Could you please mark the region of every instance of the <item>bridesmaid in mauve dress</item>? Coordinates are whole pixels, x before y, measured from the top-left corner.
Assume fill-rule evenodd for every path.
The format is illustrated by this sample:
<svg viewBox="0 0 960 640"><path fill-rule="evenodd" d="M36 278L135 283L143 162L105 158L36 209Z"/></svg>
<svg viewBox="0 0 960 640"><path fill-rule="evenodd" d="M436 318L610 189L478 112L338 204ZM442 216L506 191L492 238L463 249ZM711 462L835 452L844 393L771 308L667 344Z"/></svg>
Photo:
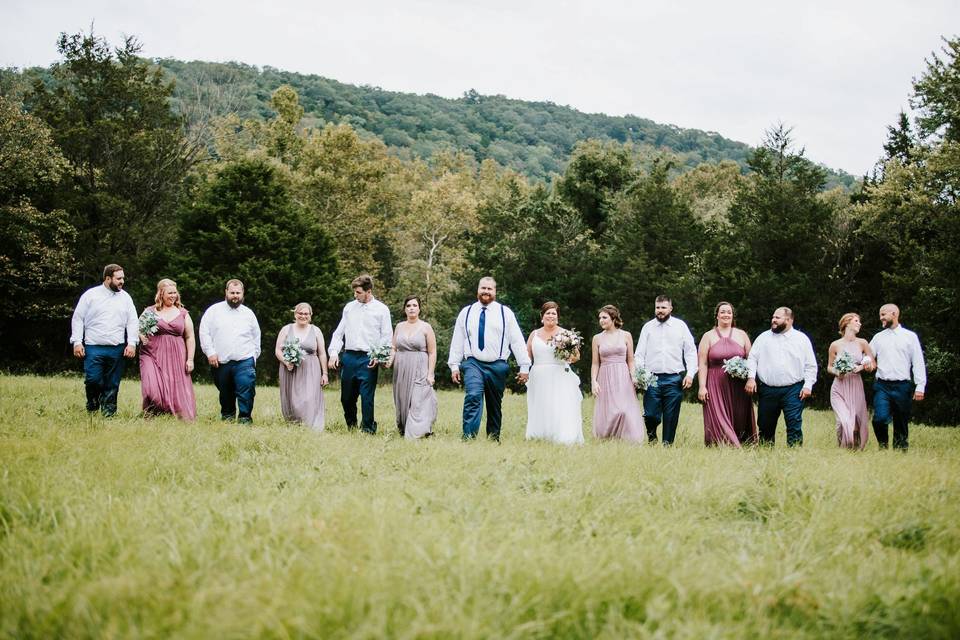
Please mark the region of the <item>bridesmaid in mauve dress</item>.
<svg viewBox="0 0 960 640"><path fill-rule="evenodd" d="M605 305L599 312L599 323L603 331L592 338L592 364L591 369L592 391L596 399L593 416L593 435L600 439L621 439L640 444L646 439L646 433L633 381L634 351L631 333L621 330L622 322L618 309L612 305Z"/></svg>
<svg viewBox="0 0 960 640"><path fill-rule="evenodd" d="M323 393L323 386L328 385L327 356L322 332L312 324L312 308L308 303L300 302L294 309L295 323L287 325L280 330L274 352L281 364L279 368L279 381L281 412L284 418L289 421L302 423L317 432L322 432L324 428L325 409ZM288 337L296 337L305 354L298 367L283 359L283 346Z"/></svg>
<svg viewBox="0 0 960 640"><path fill-rule="evenodd" d="M394 367L393 391L398 431L407 439L417 439L432 435L432 426L438 413L438 401L433 387L436 361L436 341L435 334L430 324L420 319L421 306L419 296L408 296L404 301L404 310L407 320L396 325L393 340L393 349L390 365Z"/></svg>
<svg viewBox="0 0 960 640"><path fill-rule="evenodd" d="M703 402L704 438L706 446L726 445L739 448L744 444L756 444L758 435L753 402L744 390L745 380L732 378L723 370L724 361L737 356L747 358L752 344L747 333L734 327L735 311L731 303L721 301L715 309L716 327L702 336L699 346L699 400Z"/></svg>
<svg viewBox="0 0 960 640"><path fill-rule="evenodd" d="M842 316L839 323L841 338L830 344L827 371L835 377L831 387L831 405L836 415L837 439L839 447L863 450L867 445L870 425L863 384L860 372L864 370L871 371L874 367L874 355L869 343L864 339L857 337L862 322L858 314L848 313ZM834 366L837 356L844 351L850 354L856 366L853 372L844 374L838 373Z"/></svg>
<svg viewBox="0 0 960 640"><path fill-rule="evenodd" d="M158 318L156 334L148 336L141 335L140 366L142 401L143 411L148 414L170 413L184 420L193 420L196 416L195 395L190 374L194 367L195 339L193 322L186 309L182 307L176 283L168 278L158 281L154 305L144 311L154 311Z"/></svg>

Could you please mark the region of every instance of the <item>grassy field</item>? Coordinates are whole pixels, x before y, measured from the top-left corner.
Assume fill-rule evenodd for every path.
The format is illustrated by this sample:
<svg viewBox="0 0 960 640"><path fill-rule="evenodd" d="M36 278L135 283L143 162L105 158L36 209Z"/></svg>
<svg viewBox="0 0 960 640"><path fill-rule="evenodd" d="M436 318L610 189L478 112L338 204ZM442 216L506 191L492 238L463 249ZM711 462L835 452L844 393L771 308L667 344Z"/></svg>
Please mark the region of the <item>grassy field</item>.
<svg viewBox="0 0 960 640"><path fill-rule="evenodd" d="M335 392L327 393L328 430L320 436L281 421L277 388L259 388L252 429L219 422L214 388L198 386L200 421L138 418L138 383L123 382L119 417L108 421L85 415L80 378L2 377L0 384L0 637L23 638L310 638L827 637L956 638L960 633L960 430L915 427L909 453L840 451L835 447L832 413L807 411L805 418L806 447L789 451L780 444L773 450L705 450L700 408L684 404L677 447L668 449L592 441L573 449L523 440L525 399L506 398L503 444L458 441L461 393L442 392L436 438L408 443L396 435L388 386L378 392L380 435L346 433ZM592 403L583 404L587 434Z"/></svg>

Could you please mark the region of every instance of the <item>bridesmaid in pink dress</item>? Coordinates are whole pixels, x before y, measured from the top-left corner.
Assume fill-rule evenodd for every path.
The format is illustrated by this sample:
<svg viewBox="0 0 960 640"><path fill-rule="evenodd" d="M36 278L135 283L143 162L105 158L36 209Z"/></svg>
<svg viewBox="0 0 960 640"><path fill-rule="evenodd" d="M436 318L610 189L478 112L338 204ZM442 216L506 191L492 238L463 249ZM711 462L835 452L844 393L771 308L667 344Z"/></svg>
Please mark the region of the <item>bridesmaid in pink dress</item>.
<svg viewBox="0 0 960 640"><path fill-rule="evenodd" d="M195 340L193 323L186 309L182 307L176 283L168 278L158 281L154 305L146 310L152 310L158 317L157 332L150 336L141 335L140 366L142 401L143 411L148 414L171 413L182 419L193 420L196 416L196 405L191 376L194 366Z"/></svg>
<svg viewBox="0 0 960 640"><path fill-rule="evenodd" d="M631 333L621 330L622 322L618 308L607 304L599 310L599 323L603 331L592 338L592 364L591 369L592 391L596 399L593 416L593 435L600 439L621 439L641 444L647 437L633 381L634 349Z"/></svg>
<svg viewBox="0 0 960 640"><path fill-rule="evenodd" d="M738 448L743 444L755 444L757 440L757 426L752 401L744 390L745 380L732 379L723 368L724 361L737 356L747 358L752 344L747 333L734 326L735 312L733 305L728 302L720 302L715 309L716 326L702 336L699 346L698 358L699 400L703 402L704 436L706 446L726 445Z"/></svg>
<svg viewBox="0 0 960 640"><path fill-rule="evenodd" d="M828 356L828 373L835 376L831 389L831 405L836 415L837 437L839 447L863 450L867 445L870 425L863 384L860 371L873 371L875 359L873 352L868 342L857 335L861 327L861 320L858 314L846 313L840 318L839 325L841 338L830 344ZM845 374L838 373L834 366L837 356L844 351L850 354L856 366L853 372Z"/></svg>

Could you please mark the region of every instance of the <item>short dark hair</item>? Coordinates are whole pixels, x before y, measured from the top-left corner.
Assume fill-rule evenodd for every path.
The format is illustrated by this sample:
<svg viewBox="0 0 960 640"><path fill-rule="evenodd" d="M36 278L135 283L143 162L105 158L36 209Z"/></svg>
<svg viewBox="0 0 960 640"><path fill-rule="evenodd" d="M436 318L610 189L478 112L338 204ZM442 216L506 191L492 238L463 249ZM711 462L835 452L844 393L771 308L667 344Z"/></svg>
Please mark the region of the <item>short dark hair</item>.
<svg viewBox="0 0 960 640"><path fill-rule="evenodd" d="M541 320L545 314L548 310L552 309L556 310L559 317L559 306L556 302L550 301L546 301L541 307L540 314Z"/></svg>
<svg viewBox="0 0 960 640"><path fill-rule="evenodd" d="M367 274L361 274L354 278L351 283L351 288L354 289L360 287L364 291L371 291L373 286L373 280L371 276Z"/></svg>
<svg viewBox="0 0 960 640"><path fill-rule="evenodd" d="M105 266L103 272L103 279L105 280L113 277L114 273L118 271L123 271L123 267L117 264L112 263Z"/></svg>
<svg viewBox="0 0 960 640"><path fill-rule="evenodd" d="M599 309L598 314L605 313L610 317L613 322L615 327L619 328L622 327L623 323L619 309L613 305L605 305Z"/></svg>
<svg viewBox="0 0 960 640"><path fill-rule="evenodd" d="M663 294L656 296L655 303L659 303L666 302L672 305L672 299L668 296L664 294Z"/></svg>

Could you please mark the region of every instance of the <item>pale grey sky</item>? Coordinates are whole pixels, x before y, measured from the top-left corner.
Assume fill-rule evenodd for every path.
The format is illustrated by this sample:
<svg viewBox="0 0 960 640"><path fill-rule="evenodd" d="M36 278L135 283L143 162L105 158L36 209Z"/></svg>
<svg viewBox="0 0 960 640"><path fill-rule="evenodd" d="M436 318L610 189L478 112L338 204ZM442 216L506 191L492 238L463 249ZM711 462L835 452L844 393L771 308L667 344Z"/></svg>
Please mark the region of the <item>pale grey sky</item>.
<svg viewBox="0 0 960 640"><path fill-rule="evenodd" d="M794 137L812 159L857 175L867 171L881 154L887 127L908 104L912 79L924 71L924 59L941 46L940 37L960 35L960 1L911 2L895 0L782 2L778 0L661 2L554 0L356 0L272 1L177 0L132 2L115 0L4 0L0 12L0 66L46 65L57 59L55 44L59 32L87 31L93 21L96 32L116 44L127 34L142 40L144 56L239 62L319 75L349 83L375 85L389 90L457 97L469 89L527 100L547 100L588 112L635 115L679 126L712 131L756 146L766 128L780 121L794 128Z"/></svg>

